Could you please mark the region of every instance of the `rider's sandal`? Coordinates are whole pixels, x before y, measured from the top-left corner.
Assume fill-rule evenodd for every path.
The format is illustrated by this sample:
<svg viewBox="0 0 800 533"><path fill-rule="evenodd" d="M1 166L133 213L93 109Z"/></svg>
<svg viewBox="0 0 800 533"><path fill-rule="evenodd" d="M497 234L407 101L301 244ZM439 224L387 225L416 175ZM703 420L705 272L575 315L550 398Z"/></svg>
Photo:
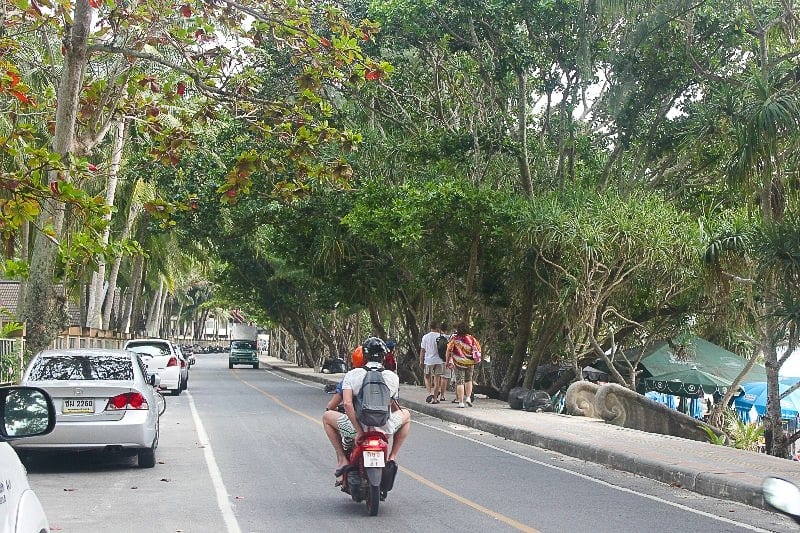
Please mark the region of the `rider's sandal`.
<svg viewBox="0 0 800 533"><path fill-rule="evenodd" d="M335 470L335 477L339 477L343 476L345 472L349 469L349 464L340 467Z"/></svg>

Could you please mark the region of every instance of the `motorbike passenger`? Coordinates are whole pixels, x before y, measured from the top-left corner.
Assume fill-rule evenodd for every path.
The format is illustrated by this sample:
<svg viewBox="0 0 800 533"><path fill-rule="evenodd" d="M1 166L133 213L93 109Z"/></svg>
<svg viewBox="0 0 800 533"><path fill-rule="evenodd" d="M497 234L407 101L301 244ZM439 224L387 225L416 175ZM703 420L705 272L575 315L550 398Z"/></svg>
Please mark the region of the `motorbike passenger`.
<svg viewBox="0 0 800 533"><path fill-rule="evenodd" d="M323 426L336 454L337 465L334 475L338 478L342 476L349 464L343 445L343 439L358 439L368 428L363 428L357 419L353 400L360 390L367 371L364 367L351 369L342 379L342 396L345 413L341 413L335 410L326 410L323 416ZM406 410L399 408L396 401L392 401L392 414L386 424L376 429L392 436L391 447L387 457L387 464L395 462L399 451L410 430L410 413ZM362 345L366 368L382 368L383 359L389 350L381 339L370 336ZM382 374L393 400L398 399L399 378L395 372L383 369Z"/></svg>

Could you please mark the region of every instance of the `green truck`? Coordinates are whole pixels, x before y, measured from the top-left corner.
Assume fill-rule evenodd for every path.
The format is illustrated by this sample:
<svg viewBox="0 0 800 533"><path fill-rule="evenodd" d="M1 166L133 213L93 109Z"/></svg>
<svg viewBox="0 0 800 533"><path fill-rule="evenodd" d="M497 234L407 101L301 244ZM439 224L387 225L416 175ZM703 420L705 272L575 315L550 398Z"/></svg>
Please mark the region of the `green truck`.
<svg viewBox="0 0 800 533"><path fill-rule="evenodd" d="M229 360L229 368L231 369L237 364L251 365L255 369L259 368L258 348L257 337L257 328L253 326L248 326L241 324L234 325L233 337L230 343Z"/></svg>

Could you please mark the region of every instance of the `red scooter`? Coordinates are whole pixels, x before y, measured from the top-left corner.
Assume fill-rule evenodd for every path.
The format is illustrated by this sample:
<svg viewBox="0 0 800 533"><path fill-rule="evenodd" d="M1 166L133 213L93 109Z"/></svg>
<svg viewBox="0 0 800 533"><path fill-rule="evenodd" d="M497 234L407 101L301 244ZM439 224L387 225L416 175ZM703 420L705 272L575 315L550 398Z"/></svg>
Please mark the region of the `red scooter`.
<svg viewBox="0 0 800 533"><path fill-rule="evenodd" d="M384 433L377 431L370 431L363 434L360 439L349 447L345 444L345 451L349 458L349 467L344 473L341 486L341 490L351 495L352 499L357 502L366 501L367 506L370 516L377 516L380 502L386 499L387 493L392 489L398 466L393 460L387 463L386 458L388 443L388 438Z"/></svg>

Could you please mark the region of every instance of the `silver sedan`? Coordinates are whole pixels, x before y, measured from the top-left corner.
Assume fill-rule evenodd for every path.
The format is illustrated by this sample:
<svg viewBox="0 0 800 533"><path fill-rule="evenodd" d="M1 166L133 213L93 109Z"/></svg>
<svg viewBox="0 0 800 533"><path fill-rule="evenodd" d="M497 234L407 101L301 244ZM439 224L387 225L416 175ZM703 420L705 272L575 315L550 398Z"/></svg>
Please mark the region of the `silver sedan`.
<svg viewBox="0 0 800 533"><path fill-rule="evenodd" d="M138 455L138 466L149 468L154 466L159 434L159 414L153 386L157 378L148 376L145 365L137 353L121 350L87 349L43 350L32 359L23 377L22 384L39 387L47 391L52 398L56 409L56 426L50 434L13 442L13 447L22 452L69 450L74 451L99 450L119 451Z"/></svg>

